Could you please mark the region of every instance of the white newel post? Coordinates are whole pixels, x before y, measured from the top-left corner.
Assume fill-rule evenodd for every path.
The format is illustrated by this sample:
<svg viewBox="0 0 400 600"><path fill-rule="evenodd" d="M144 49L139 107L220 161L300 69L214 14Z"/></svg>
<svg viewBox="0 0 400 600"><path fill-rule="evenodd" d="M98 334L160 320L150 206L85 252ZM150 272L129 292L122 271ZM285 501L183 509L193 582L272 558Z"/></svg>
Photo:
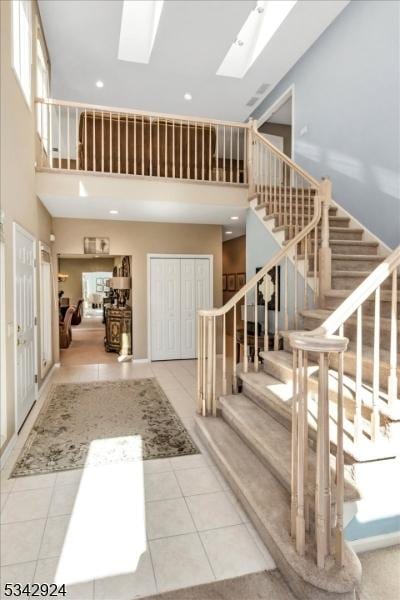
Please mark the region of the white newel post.
<svg viewBox="0 0 400 600"><path fill-rule="evenodd" d="M253 133L256 122L250 118L248 123L247 136L247 170L248 192L250 197L255 191L255 181L254 164L255 166L254 157L254 138Z"/></svg>
<svg viewBox="0 0 400 600"><path fill-rule="evenodd" d="M319 279L320 283L319 290L319 298L320 304L322 307L324 293L331 289L331 270L332 266L331 259L331 250L329 246L329 210L332 194L332 182L327 178L323 178L320 187L320 191L322 206L321 240L321 246L319 252Z"/></svg>

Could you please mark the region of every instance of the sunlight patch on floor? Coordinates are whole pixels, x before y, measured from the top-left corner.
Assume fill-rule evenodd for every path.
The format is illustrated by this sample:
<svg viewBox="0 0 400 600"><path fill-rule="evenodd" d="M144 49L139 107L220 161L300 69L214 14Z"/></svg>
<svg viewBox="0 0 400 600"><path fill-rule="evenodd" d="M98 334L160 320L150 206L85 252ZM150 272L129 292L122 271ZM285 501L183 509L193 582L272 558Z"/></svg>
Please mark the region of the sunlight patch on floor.
<svg viewBox="0 0 400 600"><path fill-rule="evenodd" d="M92 464L105 453L114 455L115 463L102 466L92 466L84 470L65 538L56 574L55 583L71 584L135 572L141 556L146 550L145 502L142 454L142 440L140 436L131 436L124 438L116 438L97 440L91 443L87 463ZM132 462L118 460L118 452L121 444L125 446L128 441Z"/></svg>

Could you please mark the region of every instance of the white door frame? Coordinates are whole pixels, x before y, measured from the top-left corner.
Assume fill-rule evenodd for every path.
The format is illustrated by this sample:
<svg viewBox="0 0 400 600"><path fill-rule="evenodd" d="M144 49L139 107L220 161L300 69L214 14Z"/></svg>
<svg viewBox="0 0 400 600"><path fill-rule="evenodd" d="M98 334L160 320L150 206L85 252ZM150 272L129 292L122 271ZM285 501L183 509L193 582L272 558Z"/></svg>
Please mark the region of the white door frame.
<svg viewBox="0 0 400 600"><path fill-rule="evenodd" d="M13 224L13 319L14 323L13 332L14 360L14 412L15 430L18 435L19 429L23 426L23 422L20 427L18 424L17 387L17 354L16 317L17 313L16 292L16 254L15 250L16 236L17 231L31 239L33 243L34 260L33 271L33 292L34 322L34 365L36 377L35 386L35 399L32 408L38 397L38 359L37 329L38 325L37 310L37 239L31 233L14 221Z"/></svg>
<svg viewBox="0 0 400 600"><path fill-rule="evenodd" d="M291 135L291 160L294 161L294 153L295 113L294 109L295 99L295 84L291 84L261 116L257 121L257 129L269 119L290 97L292 98L291 115L291 121L292 119L291 128L292 128Z"/></svg>
<svg viewBox="0 0 400 600"><path fill-rule="evenodd" d="M210 306L213 306L213 254L174 254L152 253L148 253L147 256L147 354L148 358L147 360L151 362L152 358L151 343L151 311L150 307L151 295L151 272L150 267L152 258L162 258L166 259L170 258L181 259L189 258L198 259L209 259L210 269L209 275L210 279L209 283L210 297Z"/></svg>
<svg viewBox="0 0 400 600"><path fill-rule="evenodd" d="M42 295L43 290L41 289L42 277L42 268L41 251L43 250L49 254L50 260L50 292L51 296L50 301L51 312L50 317L50 328L51 338L53 338L53 318L55 298L55 293L53 277L51 248L46 244L39 240L38 246L39 246L38 260L37 260L39 280L39 305L41 317L42 322ZM42 354L40 357L40 377L42 381L53 363L53 347L51 342L51 347L50 351L51 353L50 360L47 365L43 368L42 361ZM40 331L40 348L42 353L42 336ZM41 322L41 327L43 327L43 323Z"/></svg>

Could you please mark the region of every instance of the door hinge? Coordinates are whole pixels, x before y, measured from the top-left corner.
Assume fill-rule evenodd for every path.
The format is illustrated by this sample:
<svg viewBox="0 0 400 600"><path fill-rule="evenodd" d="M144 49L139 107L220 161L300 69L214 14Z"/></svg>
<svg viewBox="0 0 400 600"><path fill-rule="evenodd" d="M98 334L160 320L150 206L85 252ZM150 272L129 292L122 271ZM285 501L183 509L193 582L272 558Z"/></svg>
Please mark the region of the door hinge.
<svg viewBox="0 0 400 600"><path fill-rule="evenodd" d="M38 383L38 376L36 373L34 377L34 382L37 383Z"/></svg>

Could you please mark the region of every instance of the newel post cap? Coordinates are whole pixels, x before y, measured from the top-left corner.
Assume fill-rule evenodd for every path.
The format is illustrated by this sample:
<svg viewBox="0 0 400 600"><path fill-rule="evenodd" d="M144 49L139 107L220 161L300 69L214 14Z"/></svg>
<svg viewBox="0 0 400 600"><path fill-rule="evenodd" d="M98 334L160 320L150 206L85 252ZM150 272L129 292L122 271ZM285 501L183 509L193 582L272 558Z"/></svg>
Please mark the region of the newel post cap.
<svg viewBox="0 0 400 600"><path fill-rule="evenodd" d="M289 335L289 339L291 347L298 350L308 351L320 353L343 352L347 350L349 341L348 338L336 335L314 336L305 332L294 332Z"/></svg>

